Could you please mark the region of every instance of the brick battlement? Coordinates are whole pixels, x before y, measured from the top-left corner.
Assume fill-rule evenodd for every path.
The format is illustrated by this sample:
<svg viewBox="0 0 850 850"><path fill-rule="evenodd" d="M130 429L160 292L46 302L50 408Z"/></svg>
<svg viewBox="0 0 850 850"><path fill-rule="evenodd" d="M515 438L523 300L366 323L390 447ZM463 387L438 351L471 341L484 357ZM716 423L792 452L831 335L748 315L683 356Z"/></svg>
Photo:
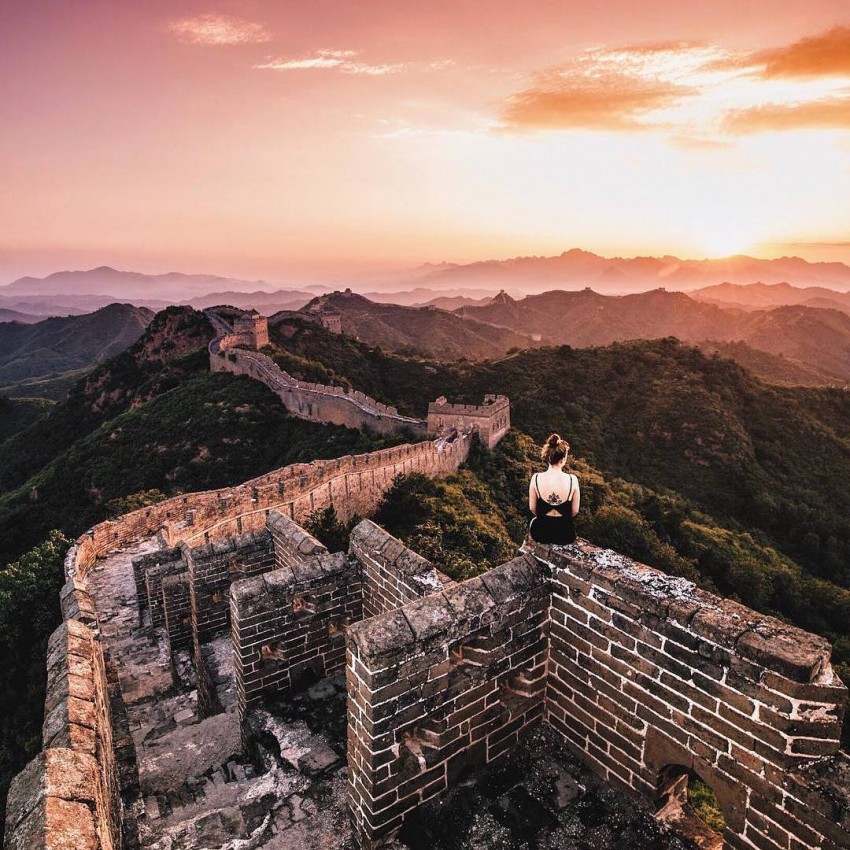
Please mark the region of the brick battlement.
<svg viewBox="0 0 850 850"><path fill-rule="evenodd" d="M254 747L252 721L265 697L285 699L319 677L346 672L347 692L349 806L356 838L363 850L380 847L395 836L408 814L482 766L504 759L532 727L545 722L592 770L664 814L686 804L686 776L696 774L714 790L725 818L724 846L738 850L836 850L850 847L850 758L838 748L846 689L831 668L829 642L612 552L581 542L565 548L526 544L515 559L459 584L368 519L358 523L346 552L332 554L301 527L315 511L333 506L342 520L371 513L396 476L416 472L437 476L456 470L468 455L474 430L489 446L510 426L507 398L491 396L482 407L437 402L428 410L451 437L275 470L234 487L182 495L99 524L78 539L68 552L60 601L64 622L49 639L43 751L14 779L9 793L5 850L132 850L139 846L138 817L145 809L123 697L89 585L93 565L101 559L123 557L129 586L138 594L133 616L161 632L168 654L189 649L195 666L200 718L222 711L208 659L209 640L231 642L237 706L245 750ZM130 544L157 539L161 549L137 554L114 554ZM261 355L234 349L223 360L246 363ZM366 405L357 394L324 394Z"/></svg>
<svg viewBox="0 0 850 850"><path fill-rule="evenodd" d="M713 787L725 817L724 846L734 848L845 848L850 846L850 757L838 751L845 687L832 672L828 642L611 552L582 543L562 549L530 545L522 557L473 579L348 628L350 803L361 847L379 847L399 830L407 813L457 782L468 771L500 759L531 724L547 722L576 754L604 778L658 807L682 803L682 778L692 771Z"/></svg>
<svg viewBox="0 0 850 850"><path fill-rule="evenodd" d="M451 404L443 396L429 404L427 426L430 433L440 434L453 429L459 431L475 430L484 444L492 449L510 428L510 402L506 396L489 394L485 396L483 405Z"/></svg>

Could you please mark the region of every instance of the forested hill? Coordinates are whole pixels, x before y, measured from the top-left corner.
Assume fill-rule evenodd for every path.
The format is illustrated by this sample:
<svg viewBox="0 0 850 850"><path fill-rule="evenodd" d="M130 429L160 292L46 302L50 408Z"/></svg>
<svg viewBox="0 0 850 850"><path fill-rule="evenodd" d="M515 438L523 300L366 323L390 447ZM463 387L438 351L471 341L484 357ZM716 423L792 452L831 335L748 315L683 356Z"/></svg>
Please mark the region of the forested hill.
<svg viewBox="0 0 850 850"><path fill-rule="evenodd" d="M538 440L554 429L567 435L576 452L609 474L679 493L696 509L708 511L735 524L770 535L783 550L815 572L847 585L850 581L850 493L844 485L850 475L850 392L825 388L781 388L767 385L730 360L705 354L674 339L615 344L599 348L545 347L481 363L440 364L402 358L311 327L296 330L284 339L276 338L277 358L295 377L352 384L380 400L397 404L405 413L420 415L438 394L477 404L485 392L503 392L511 398L513 424Z"/></svg>
<svg viewBox="0 0 850 850"><path fill-rule="evenodd" d="M89 367L113 357L137 341L154 316L153 312L145 308L116 303L104 307L90 314L51 318L33 323L0 322L0 387L28 379L64 373Z"/></svg>

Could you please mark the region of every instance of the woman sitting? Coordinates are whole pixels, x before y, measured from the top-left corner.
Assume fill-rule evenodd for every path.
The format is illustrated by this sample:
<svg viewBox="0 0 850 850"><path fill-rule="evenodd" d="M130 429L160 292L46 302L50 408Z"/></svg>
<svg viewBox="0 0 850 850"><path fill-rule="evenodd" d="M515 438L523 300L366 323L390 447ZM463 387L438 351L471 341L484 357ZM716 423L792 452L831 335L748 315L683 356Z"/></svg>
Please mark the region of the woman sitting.
<svg viewBox="0 0 850 850"><path fill-rule="evenodd" d="M548 464L548 470L533 474L529 487L529 507L534 516L528 529L532 538L538 543L561 545L572 543L576 538L573 519L579 511L580 491L577 477L563 471L570 445L557 434L552 433L541 450L541 456Z"/></svg>

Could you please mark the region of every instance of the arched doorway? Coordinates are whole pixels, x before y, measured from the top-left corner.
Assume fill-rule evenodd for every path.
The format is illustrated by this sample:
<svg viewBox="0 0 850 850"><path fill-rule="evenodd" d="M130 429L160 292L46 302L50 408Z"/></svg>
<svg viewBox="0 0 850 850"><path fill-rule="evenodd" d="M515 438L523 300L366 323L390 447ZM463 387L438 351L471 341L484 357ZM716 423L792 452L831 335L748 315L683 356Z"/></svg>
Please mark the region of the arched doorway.
<svg viewBox="0 0 850 850"><path fill-rule="evenodd" d="M723 850L723 833L726 828L726 820L715 792L709 783L704 780L693 770L678 764L665 767L659 774L658 789L656 804L656 818L672 827L676 831L688 838L703 850Z"/></svg>

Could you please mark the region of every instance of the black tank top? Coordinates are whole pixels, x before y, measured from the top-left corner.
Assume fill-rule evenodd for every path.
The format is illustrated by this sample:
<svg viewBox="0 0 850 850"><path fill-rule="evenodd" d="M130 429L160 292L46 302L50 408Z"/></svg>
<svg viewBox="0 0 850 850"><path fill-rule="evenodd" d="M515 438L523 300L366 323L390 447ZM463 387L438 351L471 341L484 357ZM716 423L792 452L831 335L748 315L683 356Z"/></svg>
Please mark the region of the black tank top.
<svg viewBox="0 0 850 850"><path fill-rule="evenodd" d="M572 514L571 500L574 489L573 477L569 475L570 484L568 496L564 501L550 502L543 498L539 488L537 472L534 477L534 483L537 493L536 516L532 519L529 529L530 536L537 542L554 545L563 545L574 542L576 535ZM549 510L559 510L559 515L549 515Z"/></svg>

